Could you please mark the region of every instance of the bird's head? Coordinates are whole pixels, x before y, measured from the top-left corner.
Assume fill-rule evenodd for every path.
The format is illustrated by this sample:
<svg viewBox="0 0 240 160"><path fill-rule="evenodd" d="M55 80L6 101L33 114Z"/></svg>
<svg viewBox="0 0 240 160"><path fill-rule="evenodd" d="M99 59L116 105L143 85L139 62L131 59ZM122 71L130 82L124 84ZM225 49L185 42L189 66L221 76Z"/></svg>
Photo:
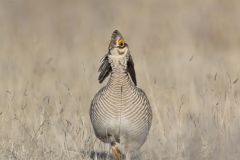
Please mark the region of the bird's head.
<svg viewBox="0 0 240 160"><path fill-rule="evenodd" d="M134 64L131 56L130 53L128 45L125 40L121 34L118 30L115 30L112 34L110 42L108 49L108 53L103 57L101 67L100 65L99 71L101 72L98 79L99 79L100 84L109 74L110 73L115 70L121 71L129 73L132 80L135 84L136 86L136 77L134 68Z"/></svg>
<svg viewBox="0 0 240 160"><path fill-rule="evenodd" d="M128 45L125 40L121 34L118 30L115 30L112 34L110 42L108 49L109 49L108 58L110 65L111 63L112 68L121 69L127 69L127 62L129 58L130 53Z"/></svg>

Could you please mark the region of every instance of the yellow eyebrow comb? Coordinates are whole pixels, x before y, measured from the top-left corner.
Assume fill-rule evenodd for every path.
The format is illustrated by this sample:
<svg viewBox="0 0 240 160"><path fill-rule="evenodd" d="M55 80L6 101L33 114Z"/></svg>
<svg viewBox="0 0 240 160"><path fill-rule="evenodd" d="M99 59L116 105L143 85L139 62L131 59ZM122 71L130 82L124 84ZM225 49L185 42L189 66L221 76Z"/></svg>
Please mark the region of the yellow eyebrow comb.
<svg viewBox="0 0 240 160"><path fill-rule="evenodd" d="M117 44L121 46L124 44L125 44L125 40L121 38L122 39L117 40Z"/></svg>

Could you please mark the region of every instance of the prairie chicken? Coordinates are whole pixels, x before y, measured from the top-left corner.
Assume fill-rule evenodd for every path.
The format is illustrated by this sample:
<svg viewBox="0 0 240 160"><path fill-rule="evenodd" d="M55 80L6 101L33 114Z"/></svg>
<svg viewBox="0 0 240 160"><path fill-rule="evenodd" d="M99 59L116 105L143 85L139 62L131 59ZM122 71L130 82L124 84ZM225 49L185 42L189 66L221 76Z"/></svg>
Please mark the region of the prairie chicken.
<svg viewBox="0 0 240 160"><path fill-rule="evenodd" d="M124 153L127 160L131 160L131 155L137 151L144 144L150 129L152 121L152 110L148 99L144 92L139 88L137 86L134 64L128 46L123 37L117 29L112 34L111 40L108 49L108 53L103 57L101 65L99 69L100 74L98 79L101 84L107 76L110 75L107 85L100 89L94 97L91 104L90 111L90 116L92 124L96 137L105 143L109 143L111 146L113 155L116 160L122 159Z"/></svg>

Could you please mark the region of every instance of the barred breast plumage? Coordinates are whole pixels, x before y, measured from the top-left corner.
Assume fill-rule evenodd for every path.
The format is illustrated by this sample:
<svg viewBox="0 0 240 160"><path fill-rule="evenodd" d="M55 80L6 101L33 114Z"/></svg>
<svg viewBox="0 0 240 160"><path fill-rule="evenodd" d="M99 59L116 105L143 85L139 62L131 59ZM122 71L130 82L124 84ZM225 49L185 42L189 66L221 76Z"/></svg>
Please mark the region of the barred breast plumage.
<svg viewBox="0 0 240 160"><path fill-rule="evenodd" d="M102 64L99 69L100 73L99 80L101 82L110 74L110 78L106 86L99 90L97 94L93 98L90 109L90 117L96 137L106 143L110 143L113 148L113 153L116 159L120 159L120 157L117 153L120 149L116 146L119 144L129 160L132 153L138 150L142 146L146 139L150 129L152 120L152 112L148 98L142 90L135 85L137 85L134 66L128 47L120 33L117 30L113 32L108 54L103 59Z"/></svg>

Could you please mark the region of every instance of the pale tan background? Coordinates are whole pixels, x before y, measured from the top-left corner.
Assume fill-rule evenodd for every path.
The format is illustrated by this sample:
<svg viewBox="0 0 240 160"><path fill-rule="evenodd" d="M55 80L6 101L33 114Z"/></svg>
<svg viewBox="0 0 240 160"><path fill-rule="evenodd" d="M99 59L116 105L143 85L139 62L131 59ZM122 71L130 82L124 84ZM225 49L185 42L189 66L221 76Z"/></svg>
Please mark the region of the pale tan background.
<svg viewBox="0 0 240 160"><path fill-rule="evenodd" d="M179 0L173 1L167 0L117 1L45 0L0 0L0 159L89 159L90 151L108 151L107 147L95 139L89 124L88 110L92 97L102 86L97 81L99 62L102 56L106 53L111 34L114 29L119 29L129 44L134 61L137 75L138 84L147 94L153 107L154 115L154 121L148 140L142 149L142 159L159 160L237 160L240 156L240 83L238 79L240 75L240 2L236 0Z"/></svg>

